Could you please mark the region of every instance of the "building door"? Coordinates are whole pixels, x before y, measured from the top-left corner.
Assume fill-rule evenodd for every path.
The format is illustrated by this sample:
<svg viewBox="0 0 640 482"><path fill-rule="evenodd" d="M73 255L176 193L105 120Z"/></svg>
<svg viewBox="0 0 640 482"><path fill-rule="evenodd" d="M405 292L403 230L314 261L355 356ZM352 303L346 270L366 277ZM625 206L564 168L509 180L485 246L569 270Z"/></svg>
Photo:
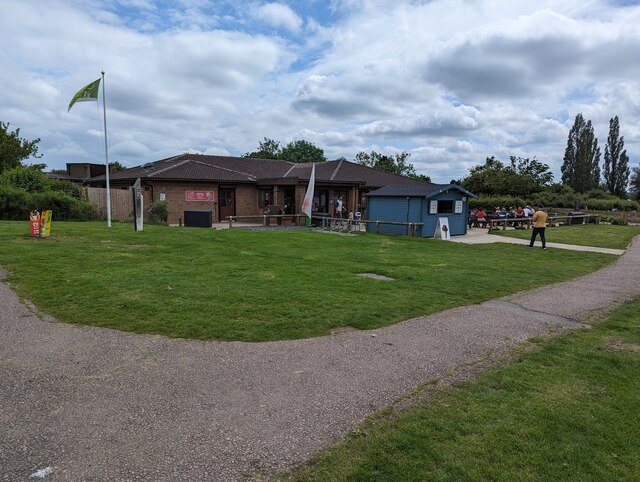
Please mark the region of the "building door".
<svg viewBox="0 0 640 482"><path fill-rule="evenodd" d="M227 217L235 215L235 190L231 188L221 188L219 191L219 221L222 222L226 221Z"/></svg>
<svg viewBox="0 0 640 482"><path fill-rule="evenodd" d="M295 194L295 188L283 188L284 200L284 204L283 209L285 214L292 214L296 213Z"/></svg>

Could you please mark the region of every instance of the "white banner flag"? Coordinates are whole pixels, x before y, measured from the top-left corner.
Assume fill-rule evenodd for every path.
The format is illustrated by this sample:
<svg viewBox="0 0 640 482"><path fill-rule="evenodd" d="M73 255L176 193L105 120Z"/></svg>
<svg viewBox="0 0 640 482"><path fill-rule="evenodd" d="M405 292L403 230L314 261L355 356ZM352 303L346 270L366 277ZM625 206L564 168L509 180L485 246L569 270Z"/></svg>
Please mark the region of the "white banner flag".
<svg viewBox="0 0 640 482"><path fill-rule="evenodd" d="M312 212L312 206L315 187L315 163L313 163L310 177L308 186L303 203L302 211L307 217L311 218Z"/></svg>

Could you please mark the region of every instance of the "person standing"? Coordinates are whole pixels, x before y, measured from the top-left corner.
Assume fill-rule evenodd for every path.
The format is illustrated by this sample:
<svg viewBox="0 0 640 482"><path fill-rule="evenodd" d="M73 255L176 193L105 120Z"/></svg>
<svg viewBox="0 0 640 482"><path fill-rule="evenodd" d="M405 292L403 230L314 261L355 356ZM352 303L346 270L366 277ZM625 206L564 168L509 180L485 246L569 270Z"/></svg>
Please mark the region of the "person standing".
<svg viewBox="0 0 640 482"><path fill-rule="evenodd" d="M534 207L534 212L532 220L533 222L533 230L531 238L530 243L527 247L533 248L535 242L536 236L540 235L542 245L542 249L546 249L545 229L548 216L542 207Z"/></svg>
<svg viewBox="0 0 640 482"><path fill-rule="evenodd" d="M336 208L337 218L338 216L341 220L342 219L343 205L343 200L341 195L336 202Z"/></svg>

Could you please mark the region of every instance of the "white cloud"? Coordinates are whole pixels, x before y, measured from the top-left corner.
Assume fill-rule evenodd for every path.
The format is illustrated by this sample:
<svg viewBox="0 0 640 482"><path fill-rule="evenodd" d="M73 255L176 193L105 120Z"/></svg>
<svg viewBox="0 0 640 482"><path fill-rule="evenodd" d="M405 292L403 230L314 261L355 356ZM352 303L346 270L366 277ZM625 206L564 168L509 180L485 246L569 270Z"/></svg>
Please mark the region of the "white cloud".
<svg viewBox="0 0 640 482"><path fill-rule="evenodd" d="M283 28L295 32L299 31L303 23L302 19L287 5L280 3L267 3L253 9L253 15L271 26L278 28Z"/></svg>
<svg viewBox="0 0 640 482"><path fill-rule="evenodd" d="M167 4L145 0L120 0L105 7L94 0L4 0L3 8L13 14L0 17L0 102L3 119L28 137L41 137L42 161L59 168L66 162L102 161L101 139L87 133L100 127L95 105L78 105L67 115L66 108L72 94L106 70L110 146L121 162L139 164L192 149L202 152L238 155L254 149L264 136L286 142L302 138L315 142L331 158L352 158L359 150L387 149L389 154L407 149L417 170L441 182L464 176L472 166L493 155L505 161L511 155L534 157L550 164L558 176L569 128L579 111L592 121L603 150L610 117L618 114L632 164L640 157L640 63L636 59L640 46L640 7L615 7L605 0L553 0L497 2L493 0L435 0L427 2L396 0L356 0L295 2L296 12L284 2L181 0Z"/></svg>

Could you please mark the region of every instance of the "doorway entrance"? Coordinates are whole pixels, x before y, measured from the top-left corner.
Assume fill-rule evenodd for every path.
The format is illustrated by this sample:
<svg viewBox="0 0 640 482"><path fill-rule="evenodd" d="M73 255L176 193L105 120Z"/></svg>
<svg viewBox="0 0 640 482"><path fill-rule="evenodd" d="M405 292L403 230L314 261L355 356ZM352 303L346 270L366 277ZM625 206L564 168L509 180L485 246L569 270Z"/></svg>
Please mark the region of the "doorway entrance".
<svg viewBox="0 0 640 482"><path fill-rule="evenodd" d="M231 188L220 188L219 193L219 221L221 222L225 221L227 217L235 215L235 189Z"/></svg>

